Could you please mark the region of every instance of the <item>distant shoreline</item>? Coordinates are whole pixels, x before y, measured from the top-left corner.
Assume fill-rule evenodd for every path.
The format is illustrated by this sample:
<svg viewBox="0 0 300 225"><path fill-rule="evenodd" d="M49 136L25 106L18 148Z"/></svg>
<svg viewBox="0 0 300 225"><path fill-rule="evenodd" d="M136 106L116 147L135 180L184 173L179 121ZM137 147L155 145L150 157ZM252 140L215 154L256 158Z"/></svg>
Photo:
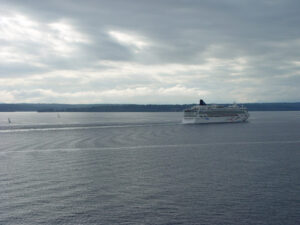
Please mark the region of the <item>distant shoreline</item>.
<svg viewBox="0 0 300 225"><path fill-rule="evenodd" d="M49 104L45 103L43 104L35 103L37 104L26 103L12 104L0 103L0 112L64 112L181 112L186 109L196 104L166 104L162 105L154 104L144 104L146 105L138 104ZM300 111L300 102L293 103L250 103L238 104L243 105L248 108L249 111ZM227 104L217 104L220 105L229 105Z"/></svg>

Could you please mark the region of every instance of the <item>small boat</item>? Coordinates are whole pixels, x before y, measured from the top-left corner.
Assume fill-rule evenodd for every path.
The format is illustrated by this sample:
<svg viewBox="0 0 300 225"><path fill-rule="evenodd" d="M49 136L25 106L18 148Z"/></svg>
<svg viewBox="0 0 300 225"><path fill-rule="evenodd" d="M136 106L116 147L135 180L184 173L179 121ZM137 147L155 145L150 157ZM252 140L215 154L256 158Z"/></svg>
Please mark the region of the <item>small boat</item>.
<svg viewBox="0 0 300 225"><path fill-rule="evenodd" d="M201 98L199 105L194 106L188 109L184 110L184 116L182 122L184 124L190 124L213 123L224 123L245 122L249 118L249 114L247 108L243 106L239 106L236 104L231 105L227 106L217 105L207 105Z"/></svg>

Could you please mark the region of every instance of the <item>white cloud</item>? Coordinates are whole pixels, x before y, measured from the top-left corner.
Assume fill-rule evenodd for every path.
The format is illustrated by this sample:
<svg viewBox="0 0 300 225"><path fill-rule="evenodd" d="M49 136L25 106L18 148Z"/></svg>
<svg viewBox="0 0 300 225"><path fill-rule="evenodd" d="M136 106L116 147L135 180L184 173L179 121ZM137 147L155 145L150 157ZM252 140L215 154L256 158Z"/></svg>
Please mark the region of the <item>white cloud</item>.
<svg viewBox="0 0 300 225"><path fill-rule="evenodd" d="M76 43L89 43L89 39L74 28L72 25L65 21L57 21L49 24L35 21L29 17L19 13L11 13L9 14L4 14L0 15L0 40L5 41L0 47L1 51L0 58L1 63L7 63L11 62L26 63L41 66L42 63L37 61L55 54L56 57L69 56L77 49Z"/></svg>
<svg viewBox="0 0 300 225"><path fill-rule="evenodd" d="M38 23L21 14L15 13L16 14L11 14L7 15L3 14L0 17L0 39L10 41L17 41L28 40L32 41L41 40L43 35L39 29L40 28Z"/></svg>
<svg viewBox="0 0 300 225"><path fill-rule="evenodd" d="M0 92L3 95L0 101L5 102L13 101L17 102L34 103L39 102L62 103L129 103L150 104L154 102L159 103L185 103L185 100L191 96L198 98L203 95L208 93L207 91L203 91L195 88L188 88L178 85L176 86L163 88L151 87L143 87L121 88L102 90L67 92L60 92L50 89L41 89L39 88L31 90L14 90L10 92Z"/></svg>
<svg viewBox="0 0 300 225"><path fill-rule="evenodd" d="M15 102L16 99L15 98L14 94L12 92L8 91L3 90L5 91L0 91L0 103L6 103Z"/></svg>
<svg viewBox="0 0 300 225"><path fill-rule="evenodd" d="M128 33L123 32L114 30L111 30L107 32L112 38L121 44L129 47L133 49L136 53L144 49L150 45L151 44L147 41L146 41L145 37L143 37L139 35Z"/></svg>

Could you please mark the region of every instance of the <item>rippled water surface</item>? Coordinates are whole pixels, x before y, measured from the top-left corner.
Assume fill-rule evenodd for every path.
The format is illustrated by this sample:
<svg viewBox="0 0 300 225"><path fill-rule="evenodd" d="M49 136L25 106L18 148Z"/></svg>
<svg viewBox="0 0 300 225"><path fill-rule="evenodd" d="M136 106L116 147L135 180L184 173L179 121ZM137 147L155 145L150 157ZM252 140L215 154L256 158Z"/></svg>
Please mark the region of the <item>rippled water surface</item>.
<svg viewBox="0 0 300 225"><path fill-rule="evenodd" d="M182 113L40 113L29 112L25 113L0 113L0 224L300 224L300 112L251 112L249 122L232 124L186 125L180 124Z"/></svg>

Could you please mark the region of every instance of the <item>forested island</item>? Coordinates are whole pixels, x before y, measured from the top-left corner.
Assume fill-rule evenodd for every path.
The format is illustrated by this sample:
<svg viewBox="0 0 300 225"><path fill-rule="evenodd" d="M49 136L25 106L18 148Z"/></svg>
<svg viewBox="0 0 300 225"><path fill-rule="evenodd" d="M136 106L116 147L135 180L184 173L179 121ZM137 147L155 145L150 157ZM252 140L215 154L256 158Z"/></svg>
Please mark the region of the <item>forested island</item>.
<svg viewBox="0 0 300 225"><path fill-rule="evenodd" d="M154 104L144 104L146 105L138 104L33 104L29 103L11 104L0 103L0 112L13 112L26 111L49 112L180 112L187 108L188 108L196 104L166 104L162 105ZM294 103L244 103L243 105L247 107L249 111L300 111L300 102L296 102ZM223 105L229 105L227 104L220 104Z"/></svg>

